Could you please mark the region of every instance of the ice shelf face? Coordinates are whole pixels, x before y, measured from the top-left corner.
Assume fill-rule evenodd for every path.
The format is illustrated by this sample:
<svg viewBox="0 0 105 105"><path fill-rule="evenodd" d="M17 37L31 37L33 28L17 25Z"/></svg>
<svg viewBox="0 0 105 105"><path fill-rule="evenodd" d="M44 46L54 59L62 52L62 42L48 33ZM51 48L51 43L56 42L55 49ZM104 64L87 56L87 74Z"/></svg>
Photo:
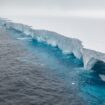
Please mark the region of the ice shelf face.
<svg viewBox="0 0 105 105"><path fill-rule="evenodd" d="M37 30L33 29L29 26L17 23L14 23L10 21L8 21L4 19L0 18L0 25L1 27L5 27L7 29L13 29L21 32L25 34L26 35L30 36L35 39L39 41L44 42L51 45L52 46L56 46L60 49L61 49L64 54L74 54L75 57L79 59L83 59L84 67L84 68L89 69L91 69L95 64L98 60L101 61L105 62L105 54L100 53L98 52L83 48L81 41L77 39L71 38L66 37L55 32L44 30Z"/></svg>
<svg viewBox="0 0 105 105"><path fill-rule="evenodd" d="M39 41L40 41L44 42L53 46L57 46L58 48L62 50L63 53L68 54L75 54L73 55L79 59L81 59L82 55L82 48L83 48L80 40L77 39L64 37L64 36L57 33L45 30L35 30L33 29L29 26L17 23L9 22L11 21L6 21L1 19L0 22L1 26L6 27L8 29L14 29L23 33L26 35L29 35L33 38Z"/></svg>

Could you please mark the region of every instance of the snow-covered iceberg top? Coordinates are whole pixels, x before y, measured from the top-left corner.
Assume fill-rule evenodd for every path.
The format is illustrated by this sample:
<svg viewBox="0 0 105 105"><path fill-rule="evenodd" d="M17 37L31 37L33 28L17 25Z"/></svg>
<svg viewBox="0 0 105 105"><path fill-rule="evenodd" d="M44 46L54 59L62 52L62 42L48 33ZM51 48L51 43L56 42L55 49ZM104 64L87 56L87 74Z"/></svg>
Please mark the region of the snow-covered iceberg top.
<svg viewBox="0 0 105 105"><path fill-rule="evenodd" d="M71 38L66 37L55 32L44 30L38 30L32 29L32 27L22 24L18 23L14 23L10 21L8 21L4 19L1 19L0 17L0 26L5 27L7 29L13 29L21 32L25 34L26 35L30 36L35 39L39 41L40 41L44 42L53 46L57 46L58 48L62 50L63 53L68 54L73 54L76 58L81 59L83 59L84 67L84 68L88 69L92 69L94 65L95 65L97 61L101 61L105 62L105 54L100 53L98 52L83 48L81 41L77 39Z"/></svg>

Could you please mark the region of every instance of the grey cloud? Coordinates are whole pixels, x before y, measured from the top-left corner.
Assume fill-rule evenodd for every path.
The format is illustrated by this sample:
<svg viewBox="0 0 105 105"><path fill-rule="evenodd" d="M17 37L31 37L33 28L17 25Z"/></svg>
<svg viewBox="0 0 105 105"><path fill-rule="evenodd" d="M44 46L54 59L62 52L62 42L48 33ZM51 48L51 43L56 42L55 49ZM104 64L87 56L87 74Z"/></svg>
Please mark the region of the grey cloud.
<svg viewBox="0 0 105 105"><path fill-rule="evenodd" d="M18 7L25 8L46 8L55 9L53 8L60 9L105 9L105 0L0 0L0 7L15 7L20 8Z"/></svg>

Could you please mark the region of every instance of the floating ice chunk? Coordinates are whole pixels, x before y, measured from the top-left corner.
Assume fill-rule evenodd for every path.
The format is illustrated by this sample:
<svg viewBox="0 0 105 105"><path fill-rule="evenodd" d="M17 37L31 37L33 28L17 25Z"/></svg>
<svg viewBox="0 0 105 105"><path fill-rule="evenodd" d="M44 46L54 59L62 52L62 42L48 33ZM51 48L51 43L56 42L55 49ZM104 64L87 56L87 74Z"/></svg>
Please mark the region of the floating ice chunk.
<svg viewBox="0 0 105 105"><path fill-rule="evenodd" d="M99 75L102 80L105 81L105 75L99 74L101 75Z"/></svg>
<svg viewBox="0 0 105 105"><path fill-rule="evenodd" d="M73 83L72 81L72 85L75 85L74 81Z"/></svg>
<svg viewBox="0 0 105 105"><path fill-rule="evenodd" d="M24 37L20 37L16 39L21 40L28 40L28 41L32 40L32 38Z"/></svg>

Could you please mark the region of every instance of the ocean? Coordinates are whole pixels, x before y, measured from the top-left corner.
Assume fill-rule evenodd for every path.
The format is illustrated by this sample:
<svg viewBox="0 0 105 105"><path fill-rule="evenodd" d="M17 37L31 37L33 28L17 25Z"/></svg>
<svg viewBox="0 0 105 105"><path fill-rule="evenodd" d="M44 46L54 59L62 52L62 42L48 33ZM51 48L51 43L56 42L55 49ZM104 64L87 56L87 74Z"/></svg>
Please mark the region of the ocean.
<svg viewBox="0 0 105 105"><path fill-rule="evenodd" d="M81 60L79 60L76 58L71 54L64 55L61 50L57 47L53 47L42 42L39 42L32 38L28 36L26 36L22 33L18 31L14 30L6 30L2 28L1 30L0 28L0 105L105 105L105 82L102 81L97 74L91 70L86 70L83 68L83 64Z"/></svg>

